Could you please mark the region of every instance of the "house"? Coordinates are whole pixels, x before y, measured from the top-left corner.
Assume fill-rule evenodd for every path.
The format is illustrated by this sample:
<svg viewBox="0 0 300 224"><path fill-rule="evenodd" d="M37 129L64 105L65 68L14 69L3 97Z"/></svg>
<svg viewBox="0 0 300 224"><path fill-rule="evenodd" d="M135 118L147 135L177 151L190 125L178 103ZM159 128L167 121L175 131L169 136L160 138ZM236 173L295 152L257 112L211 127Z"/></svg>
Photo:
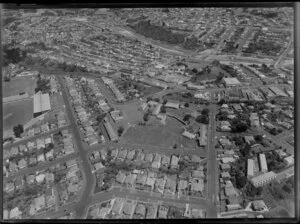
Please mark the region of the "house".
<svg viewBox="0 0 300 224"><path fill-rule="evenodd" d="M45 175L46 183L49 184L54 183L54 174L52 173L46 173Z"/></svg>
<svg viewBox="0 0 300 224"><path fill-rule="evenodd" d="M237 196L237 193L234 187L232 186L230 187L225 187L225 194L227 197L236 196Z"/></svg>
<svg viewBox="0 0 300 224"><path fill-rule="evenodd" d="M241 84L237 78L226 78L224 77L222 81L222 82L226 87L230 87L239 86Z"/></svg>
<svg viewBox="0 0 300 224"><path fill-rule="evenodd" d="M40 162L44 162L45 161L45 157L44 154L41 154L37 156L37 158L38 164Z"/></svg>
<svg viewBox="0 0 300 224"><path fill-rule="evenodd" d="M27 167L27 162L23 157L20 161L19 159L18 165L19 169L22 169Z"/></svg>
<svg viewBox="0 0 300 224"><path fill-rule="evenodd" d="M127 149L123 149L125 150L121 150L118 154L118 158L122 160L124 160L126 158L128 150L127 152Z"/></svg>
<svg viewBox="0 0 300 224"><path fill-rule="evenodd" d="M295 164L294 163L294 155L290 155L292 156L289 156L285 158L284 157L284 161L287 167L288 166Z"/></svg>
<svg viewBox="0 0 300 224"><path fill-rule="evenodd" d="M113 214L120 214L121 210L122 210L123 204L124 202L122 198L116 198L113 205L111 210Z"/></svg>
<svg viewBox="0 0 300 224"><path fill-rule="evenodd" d="M154 185L155 185L156 178L150 175L149 174L146 181L146 185L145 183L146 187L147 187L152 190L154 189Z"/></svg>
<svg viewBox="0 0 300 224"><path fill-rule="evenodd" d="M51 206L55 205L55 198L54 189L52 188L47 188L45 193L46 201L48 207L53 207Z"/></svg>
<svg viewBox="0 0 300 224"><path fill-rule="evenodd" d="M250 145L254 143L255 143L254 137L252 136L244 136L244 139L247 144Z"/></svg>
<svg viewBox="0 0 300 224"><path fill-rule="evenodd" d="M112 150L111 151L111 157L116 158L118 156L119 150L120 149L114 149Z"/></svg>
<svg viewBox="0 0 300 224"><path fill-rule="evenodd" d="M11 172L12 173L17 171L18 169L18 168L15 162L9 162L9 172Z"/></svg>
<svg viewBox="0 0 300 224"><path fill-rule="evenodd" d="M167 206L161 205L159 207L158 214L158 218L161 219L166 219L167 217L168 212L169 208Z"/></svg>
<svg viewBox="0 0 300 224"><path fill-rule="evenodd" d="M166 193L175 194L177 183L175 179L177 177L169 176L168 175L165 185L165 189L164 193Z"/></svg>
<svg viewBox="0 0 300 224"><path fill-rule="evenodd" d="M38 183L42 183L45 179L45 174L42 173L36 176L36 180Z"/></svg>
<svg viewBox="0 0 300 224"><path fill-rule="evenodd" d="M27 183L29 184L33 184L35 181L35 176L33 175L28 175L26 179Z"/></svg>
<svg viewBox="0 0 300 224"><path fill-rule="evenodd" d="M158 206L155 204L150 204L147 208L146 220L147 219L155 219L157 216Z"/></svg>
<svg viewBox="0 0 300 224"><path fill-rule="evenodd" d="M137 177L137 175L135 174L131 174L127 175L124 181L124 185L125 184L130 187L134 185L133 184L135 180Z"/></svg>
<svg viewBox="0 0 300 224"><path fill-rule="evenodd" d="M159 169L161 165L161 155L159 154L155 154L155 156L153 160L151 167L152 165L152 169L153 168Z"/></svg>
<svg viewBox="0 0 300 224"><path fill-rule="evenodd" d="M110 209L111 208L103 207L99 210L98 215L98 217L96 218L103 219L104 219L107 214L109 213Z"/></svg>
<svg viewBox="0 0 300 224"><path fill-rule="evenodd" d="M46 203L45 199L45 195L42 195L40 196L34 200L35 204L36 211L40 211L41 209L45 208L45 201Z"/></svg>
<svg viewBox="0 0 300 224"><path fill-rule="evenodd" d="M171 167L172 169L176 169L180 166L178 164L179 160L179 157L178 157L174 155L172 155L171 160Z"/></svg>
<svg viewBox="0 0 300 224"><path fill-rule="evenodd" d="M32 166L37 164L37 158L35 157L30 157L29 160L29 165L31 165Z"/></svg>
<svg viewBox="0 0 300 224"><path fill-rule="evenodd" d="M268 209L264 201L262 200L256 200L252 202L252 207L254 211L261 211L266 210Z"/></svg>
<svg viewBox="0 0 300 224"><path fill-rule="evenodd" d="M199 170L193 170L192 173L192 177L195 178L204 178L204 172Z"/></svg>
<svg viewBox="0 0 300 224"><path fill-rule="evenodd" d="M6 208L3 212L3 220L4 220L8 219L9 213L7 209Z"/></svg>
<svg viewBox="0 0 300 224"><path fill-rule="evenodd" d="M145 217L146 213L146 206L144 204L140 203L138 203L135 209L135 214L139 215L143 217Z"/></svg>
<svg viewBox="0 0 300 224"><path fill-rule="evenodd" d="M227 204L226 207L227 211L231 211L240 209L242 207L238 204L236 204L230 205L232 204Z"/></svg>
<svg viewBox="0 0 300 224"><path fill-rule="evenodd" d="M239 197L235 196L231 196L233 197L226 198L228 199L226 200L228 205L239 205Z"/></svg>
<svg viewBox="0 0 300 224"><path fill-rule="evenodd" d="M94 169L97 170L101 169L105 167L101 162L96 163L94 165Z"/></svg>
<svg viewBox="0 0 300 224"><path fill-rule="evenodd" d="M161 165L164 166L168 167L170 163L170 159L171 160L169 156L165 155L162 156Z"/></svg>
<svg viewBox="0 0 300 224"><path fill-rule="evenodd" d="M14 207L16 208L11 209L9 215L9 219L20 219L22 216L22 211L20 211L18 207Z"/></svg>
<svg viewBox="0 0 300 224"><path fill-rule="evenodd" d="M15 187L17 190L22 188L24 183L23 177L22 176L17 178L16 179L14 185L15 183Z"/></svg>
<svg viewBox="0 0 300 224"><path fill-rule="evenodd" d="M142 188L146 183L147 179L147 175L145 174L138 174L136 180L136 187L138 188Z"/></svg>
<svg viewBox="0 0 300 224"><path fill-rule="evenodd" d="M222 171L227 171L232 167L230 165L226 163L227 164L220 164L220 167Z"/></svg>
<svg viewBox="0 0 300 224"><path fill-rule="evenodd" d="M178 192L183 193L187 190L188 186L188 182L185 180L180 180L178 186Z"/></svg>
<svg viewBox="0 0 300 224"><path fill-rule="evenodd" d="M151 162L152 164L153 158L153 154L151 153L149 153L145 155L145 161L147 162Z"/></svg>
<svg viewBox="0 0 300 224"><path fill-rule="evenodd" d="M162 177L164 178L157 178L156 180L155 187L156 191L162 194L163 194L165 185L166 183L166 178Z"/></svg>
<svg viewBox="0 0 300 224"><path fill-rule="evenodd" d="M101 158L104 160L106 160L107 156L107 154L106 150L102 149L100 150L101 156Z"/></svg>
<svg viewBox="0 0 300 224"><path fill-rule="evenodd" d="M9 183L5 183L4 191L8 193L15 190L15 186L14 182L7 182Z"/></svg>
<svg viewBox="0 0 300 224"><path fill-rule="evenodd" d="M221 178L226 179L224 178L230 179L231 177L229 173L230 172L222 172L221 174Z"/></svg>
<svg viewBox="0 0 300 224"><path fill-rule="evenodd" d="M138 162L142 162L144 160L145 156L146 155L142 152L140 150L137 154L135 161Z"/></svg>
<svg viewBox="0 0 300 224"><path fill-rule="evenodd" d="M132 151L129 151L126 158L129 160L133 160L133 159L135 155L135 150L130 150Z"/></svg>
<svg viewBox="0 0 300 224"><path fill-rule="evenodd" d="M202 192L204 188L204 184L203 181L202 181L199 179L193 179L191 183L191 191L196 193L198 192Z"/></svg>
<svg viewBox="0 0 300 224"><path fill-rule="evenodd" d="M195 139L196 138L196 134L191 133L185 130L182 134L183 136L188 138L191 139Z"/></svg>
<svg viewBox="0 0 300 224"><path fill-rule="evenodd" d="M131 216L133 214L135 207L135 203L131 201L128 201L124 202L122 214L123 213L126 215Z"/></svg>
<svg viewBox="0 0 300 224"><path fill-rule="evenodd" d="M52 160L54 159L54 150L52 149L45 154L46 160L49 160L47 161Z"/></svg>
<svg viewBox="0 0 300 224"><path fill-rule="evenodd" d="M191 159L193 163L200 163L201 162L201 158L200 157L196 155L192 155L192 159Z"/></svg>

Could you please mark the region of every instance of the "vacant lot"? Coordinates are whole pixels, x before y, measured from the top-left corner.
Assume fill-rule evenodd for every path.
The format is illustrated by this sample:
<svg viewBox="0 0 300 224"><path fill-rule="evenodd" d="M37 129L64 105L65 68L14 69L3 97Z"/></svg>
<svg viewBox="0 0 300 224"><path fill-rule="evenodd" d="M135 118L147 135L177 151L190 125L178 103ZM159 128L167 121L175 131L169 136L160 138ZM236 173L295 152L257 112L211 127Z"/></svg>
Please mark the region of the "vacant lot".
<svg viewBox="0 0 300 224"><path fill-rule="evenodd" d="M3 106L3 117L4 115L3 124L3 131L11 130L15 125L20 124L24 125L26 123L33 118L33 102L32 98L27 100L19 101L15 103L11 103L5 104Z"/></svg>
<svg viewBox="0 0 300 224"><path fill-rule="evenodd" d="M34 94L35 84L36 82L34 76L30 76L28 77L21 77L10 80L12 81L7 82L3 82L3 97L14 96L12 95L17 95L22 92L27 92L30 96Z"/></svg>
<svg viewBox="0 0 300 224"><path fill-rule="evenodd" d="M173 148L174 144L179 144L180 136L183 131L182 125L176 120L172 118L167 118L165 127L164 125L154 124L150 126L142 126L130 127L125 133L122 140L126 143L135 144L133 143L153 146L168 148L167 149Z"/></svg>

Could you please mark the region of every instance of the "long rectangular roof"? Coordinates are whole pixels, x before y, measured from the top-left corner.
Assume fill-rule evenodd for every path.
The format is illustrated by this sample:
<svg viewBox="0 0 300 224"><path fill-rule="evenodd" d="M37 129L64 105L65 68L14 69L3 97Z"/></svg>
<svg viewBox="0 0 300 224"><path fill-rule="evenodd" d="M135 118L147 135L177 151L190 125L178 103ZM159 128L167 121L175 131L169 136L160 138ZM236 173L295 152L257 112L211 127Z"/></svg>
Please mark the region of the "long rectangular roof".
<svg viewBox="0 0 300 224"><path fill-rule="evenodd" d="M39 92L34 95L34 113L37 113L46 111L51 110L50 98L48 93L44 94L43 94L40 92Z"/></svg>

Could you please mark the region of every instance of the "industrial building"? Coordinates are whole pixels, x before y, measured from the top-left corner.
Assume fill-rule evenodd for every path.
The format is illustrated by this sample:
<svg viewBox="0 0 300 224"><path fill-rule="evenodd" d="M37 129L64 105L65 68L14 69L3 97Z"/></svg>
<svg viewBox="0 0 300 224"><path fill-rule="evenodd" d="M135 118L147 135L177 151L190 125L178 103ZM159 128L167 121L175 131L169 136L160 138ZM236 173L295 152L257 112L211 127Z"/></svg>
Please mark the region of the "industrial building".
<svg viewBox="0 0 300 224"><path fill-rule="evenodd" d="M252 159L248 159L247 166L247 177L253 177L254 175L254 160Z"/></svg>
<svg viewBox="0 0 300 224"><path fill-rule="evenodd" d="M36 117L50 110L51 110L50 100L49 93L43 94L40 92L39 92L34 95L34 99L33 106L34 104L33 116Z"/></svg>
<svg viewBox="0 0 300 224"><path fill-rule="evenodd" d="M261 172L265 172L264 173L268 171L268 169L266 159L265 154L261 153L263 154L259 154L259 160Z"/></svg>
<svg viewBox="0 0 300 224"><path fill-rule="evenodd" d="M276 173L275 173L272 171L265 173L261 175L254 177L251 179L252 184L256 187L262 186L270 182L276 178Z"/></svg>
<svg viewBox="0 0 300 224"><path fill-rule="evenodd" d="M223 82L226 87L228 87L239 86L241 84L239 80L236 78L223 78Z"/></svg>
<svg viewBox="0 0 300 224"><path fill-rule="evenodd" d="M199 133L200 131L199 144L201 146L206 146L207 144L207 126L203 124L200 124L200 128Z"/></svg>

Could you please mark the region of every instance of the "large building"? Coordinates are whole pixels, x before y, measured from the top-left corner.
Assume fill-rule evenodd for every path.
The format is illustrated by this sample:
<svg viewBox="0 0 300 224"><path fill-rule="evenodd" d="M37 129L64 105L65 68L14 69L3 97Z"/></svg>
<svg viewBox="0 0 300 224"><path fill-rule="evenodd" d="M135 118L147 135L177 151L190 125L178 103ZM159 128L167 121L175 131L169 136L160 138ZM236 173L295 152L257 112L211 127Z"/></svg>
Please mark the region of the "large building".
<svg viewBox="0 0 300 224"><path fill-rule="evenodd" d="M276 173L275 173L272 171L265 173L261 175L255 177L251 179L252 184L256 187L262 186L270 182L274 179L276 178Z"/></svg>
<svg viewBox="0 0 300 224"><path fill-rule="evenodd" d="M259 154L259 160L261 172L265 172L264 173L268 171L267 163L266 159L265 154L261 153L263 154Z"/></svg>
<svg viewBox="0 0 300 224"><path fill-rule="evenodd" d="M206 146L207 144L207 125L201 124L200 123L200 128L199 133L200 131L199 144L201 146Z"/></svg>
<svg viewBox="0 0 300 224"><path fill-rule="evenodd" d="M40 92L39 92L34 95L34 107L33 114L34 112L34 117L36 117L50 110L51 110L50 98L48 93L44 94L43 94Z"/></svg>
<svg viewBox="0 0 300 224"><path fill-rule="evenodd" d="M254 160L252 159L248 159L247 166L247 177L253 177L254 175Z"/></svg>
<svg viewBox="0 0 300 224"><path fill-rule="evenodd" d="M241 84L239 80L236 78L223 78L223 82L227 88L228 87L239 86Z"/></svg>
<svg viewBox="0 0 300 224"><path fill-rule="evenodd" d="M107 118L104 118L104 125L111 141L117 141L118 139L118 137L109 121L108 120Z"/></svg>

